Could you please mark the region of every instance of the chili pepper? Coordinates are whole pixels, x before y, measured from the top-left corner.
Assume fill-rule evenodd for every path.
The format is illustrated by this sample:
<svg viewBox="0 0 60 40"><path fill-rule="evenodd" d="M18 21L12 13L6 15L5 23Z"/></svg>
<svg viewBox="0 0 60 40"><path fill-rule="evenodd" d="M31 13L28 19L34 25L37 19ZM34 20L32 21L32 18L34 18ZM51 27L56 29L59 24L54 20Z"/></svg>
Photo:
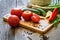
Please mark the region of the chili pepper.
<svg viewBox="0 0 60 40"><path fill-rule="evenodd" d="M53 21L56 17L58 13L58 8L55 8L52 13L52 14L49 18L48 20L51 21Z"/></svg>

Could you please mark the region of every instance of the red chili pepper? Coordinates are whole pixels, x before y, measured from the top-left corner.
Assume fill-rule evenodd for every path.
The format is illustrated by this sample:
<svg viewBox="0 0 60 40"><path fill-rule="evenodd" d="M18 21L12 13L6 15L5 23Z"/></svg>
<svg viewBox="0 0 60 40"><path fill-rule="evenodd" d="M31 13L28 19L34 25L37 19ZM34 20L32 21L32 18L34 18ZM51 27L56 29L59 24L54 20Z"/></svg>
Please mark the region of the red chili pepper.
<svg viewBox="0 0 60 40"><path fill-rule="evenodd" d="M58 8L55 8L52 13L52 14L49 18L48 20L51 21L53 21L56 17L58 13Z"/></svg>

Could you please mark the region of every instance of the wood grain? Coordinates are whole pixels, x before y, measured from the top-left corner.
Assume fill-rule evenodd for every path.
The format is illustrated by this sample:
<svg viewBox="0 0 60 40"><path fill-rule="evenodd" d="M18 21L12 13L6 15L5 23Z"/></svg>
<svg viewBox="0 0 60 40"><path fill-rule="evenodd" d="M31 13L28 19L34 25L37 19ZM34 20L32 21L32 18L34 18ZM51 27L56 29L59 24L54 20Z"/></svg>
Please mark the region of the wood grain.
<svg viewBox="0 0 60 40"><path fill-rule="evenodd" d="M41 28L38 28L38 25L40 25L40 23L34 23L30 21L24 21L20 20L19 25L23 27L24 28L31 30L35 32L37 32L41 34L46 34L44 33L48 32L49 29L51 29L53 24L49 24L47 27L42 30ZM11 14L8 14L4 16L3 19L3 20L7 22L7 20L10 15ZM41 20L45 20L45 18L41 16L40 15ZM37 27L34 26L35 24L36 26Z"/></svg>

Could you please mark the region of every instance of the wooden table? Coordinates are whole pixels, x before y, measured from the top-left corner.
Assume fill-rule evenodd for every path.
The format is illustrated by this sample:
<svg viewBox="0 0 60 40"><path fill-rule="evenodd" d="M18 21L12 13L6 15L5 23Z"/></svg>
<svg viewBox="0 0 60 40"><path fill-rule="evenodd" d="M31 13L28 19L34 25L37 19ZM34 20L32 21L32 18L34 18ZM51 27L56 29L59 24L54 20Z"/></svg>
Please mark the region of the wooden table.
<svg viewBox="0 0 60 40"><path fill-rule="evenodd" d="M11 29L9 25L3 21L3 16L8 13L10 12L11 8L14 8L15 6L16 1L14 0L0 0L0 40L40 40L41 39L41 35L37 33L32 32L26 29L20 27L15 29L16 30ZM55 28L51 29L48 33L44 34L49 36L49 40L60 40L60 23L56 29ZM19 0L18 5L21 6L24 4L20 4L23 2L20 0ZM25 1L24 0L24 2L25 2Z"/></svg>

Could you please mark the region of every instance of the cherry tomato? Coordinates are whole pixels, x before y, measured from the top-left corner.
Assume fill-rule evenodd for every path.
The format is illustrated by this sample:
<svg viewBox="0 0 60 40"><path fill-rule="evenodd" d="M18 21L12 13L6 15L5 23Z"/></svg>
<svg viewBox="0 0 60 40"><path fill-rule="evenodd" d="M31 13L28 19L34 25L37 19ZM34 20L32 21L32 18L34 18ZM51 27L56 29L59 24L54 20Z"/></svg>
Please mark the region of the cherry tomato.
<svg viewBox="0 0 60 40"><path fill-rule="evenodd" d="M19 23L20 20L19 19L16 15L12 15L7 19L9 20L7 20L9 25L12 27L16 27Z"/></svg>
<svg viewBox="0 0 60 40"><path fill-rule="evenodd" d="M33 16L31 18L32 22L38 23L40 20L40 19L39 15L35 14L33 14Z"/></svg>
<svg viewBox="0 0 60 40"><path fill-rule="evenodd" d="M21 9L12 9L11 12L12 15L15 15L19 17L20 18L23 12Z"/></svg>
<svg viewBox="0 0 60 40"><path fill-rule="evenodd" d="M22 17L23 17L25 21L27 21L31 20L31 16L34 14L30 11L24 11L22 15Z"/></svg>

